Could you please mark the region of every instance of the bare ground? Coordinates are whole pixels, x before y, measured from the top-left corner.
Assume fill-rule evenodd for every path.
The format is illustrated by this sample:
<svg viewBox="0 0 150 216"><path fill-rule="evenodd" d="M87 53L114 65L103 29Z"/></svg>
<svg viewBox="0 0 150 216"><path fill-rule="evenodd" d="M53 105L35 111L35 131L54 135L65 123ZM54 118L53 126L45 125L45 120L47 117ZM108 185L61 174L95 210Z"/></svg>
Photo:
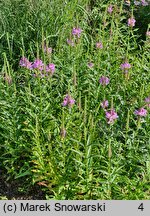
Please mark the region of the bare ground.
<svg viewBox="0 0 150 216"><path fill-rule="evenodd" d="M37 185L31 187L27 187L26 191L25 193L25 189L21 189L24 187L22 187L24 183L23 181L21 182L17 180L11 181L6 181L6 178L2 175L0 175L0 198L1 200L5 199L12 200L45 200L45 193L42 191L41 186Z"/></svg>

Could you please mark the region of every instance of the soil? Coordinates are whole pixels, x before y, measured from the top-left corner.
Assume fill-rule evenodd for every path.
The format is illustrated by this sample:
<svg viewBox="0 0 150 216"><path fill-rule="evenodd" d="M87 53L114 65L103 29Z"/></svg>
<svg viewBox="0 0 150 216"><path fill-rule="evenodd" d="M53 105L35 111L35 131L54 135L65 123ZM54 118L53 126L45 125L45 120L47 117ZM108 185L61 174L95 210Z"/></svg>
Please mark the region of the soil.
<svg viewBox="0 0 150 216"><path fill-rule="evenodd" d="M17 200L44 200L46 199L45 194L42 190L42 189L40 185L36 185L31 187L27 187L26 192L24 192L25 189L23 189L23 192L21 190L22 186L24 183L23 181L21 184L21 182L17 180L11 181L6 181L6 178L1 175L0 178L0 199Z"/></svg>

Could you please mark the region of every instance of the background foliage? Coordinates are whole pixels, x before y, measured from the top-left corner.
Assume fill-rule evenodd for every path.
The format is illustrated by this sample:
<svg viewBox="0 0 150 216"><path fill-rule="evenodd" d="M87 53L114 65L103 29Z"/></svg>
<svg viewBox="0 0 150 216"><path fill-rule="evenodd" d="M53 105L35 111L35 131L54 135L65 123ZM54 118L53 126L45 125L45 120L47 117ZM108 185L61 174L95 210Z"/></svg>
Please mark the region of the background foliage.
<svg viewBox="0 0 150 216"><path fill-rule="evenodd" d="M47 199L150 199L150 190L149 186L150 178L150 122L149 113L142 121L140 125L137 118L134 114L135 109L145 106L144 99L150 95L149 54L149 38L145 37L149 22L149 6L141 6L137 7L133 4L129 7L122 1L101 1L77 0L69 1L27 0L23 1L13 0L0 1L0 41L0 71L0 168L9 181L13 181L13 179L24 180L23 191L32 184L42 185L47 195ZM19 62L21 56L26 56L32 62L39 57L46 63L53 62L56 66L56 70L53 76L41 78L35 78L30 70L20 67ZM100 104L105 99L109 100L109 108L114 107L119 117L113 125L108 125L105 117L105 113ZM79 27L83 30L80 37L75 43L74 47L67 45L66 40L72 37L72 27ZM68 92L76 100L73 108L62 107L63 98ZM132 66L128 80L119 68L126 58ZM110 84L104 88L98 81L102 75L110 77ZM137 20L135 28L128 28L127 21L133 13ZM42 50L44 42L54 50L50 56ZM95 43L99 41L103 42L103 49L96 49ZM113 11L110 15L107 10L109 4L113 4ZM90 69L87 65L90 61L94 63L94 67ZM65 128L66 136L62 133ZM140 38L141 33L144 37Z"/></svg>

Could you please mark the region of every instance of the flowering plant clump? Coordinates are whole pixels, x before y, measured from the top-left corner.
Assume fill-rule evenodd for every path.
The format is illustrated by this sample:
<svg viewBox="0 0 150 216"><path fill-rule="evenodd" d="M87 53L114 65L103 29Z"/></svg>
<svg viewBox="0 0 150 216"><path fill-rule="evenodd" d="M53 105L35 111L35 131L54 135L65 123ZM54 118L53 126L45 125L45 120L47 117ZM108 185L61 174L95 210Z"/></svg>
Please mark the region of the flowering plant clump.
<svg viewBox="0 0 150 216"><path fill-rule="evenodd" d="M75 46L75 44L73 40L69 39L67 39L67 44L71 46Z"/></svg>
<svg viewBox="0 0 150 216"><path fill-rule="evenodd" d="M131 64L127 63L129 62L125 62L121 64L120 67L126 74L128 72L128 68L129 70L131 68Z"/></svg>
<svg viewBox="0 0 150 216"><path fill-rule="evenodd" d="M83 30L80 28L75 28L75 26L72 30L72 35L74 36L72 40L72 38L67 39L66 41L68 45L74 47L76 42L79 41L76 39L79 39Z"/></svg>
<svg viewBox="0 0 150 216"><path fill-rule="evenodd" d="M12 83L12 79L11 76L10 76L7 74L4 75L4 80L10 85Z"/></svg>
<svg viewBox="0 0 150 216"><path fill-rule="evenodd" d="M109 124L115 123L114 122L118 117L118 116L114 109L109 110L111 111L106 111L106 117L108 121L108 125Z"/></svg>
<svg viewBox="0 0 150 216"><path fill-rule="evenodd" d="M146 100L143 100L147 103L150 103L150 96L148 97L144 99Z"/></svg>
<svg viewBox="0 0 150 216"><path fill-rule="evenodd" d="M136 109L134 113L136 113L134 114L142 117L145 117L147 114L147 110L146 109L142 107L143 108L141 108L137 110Z"/></svg>
<svg viewBox="0 0 150 216"><path fill-rule="evenodd" d="M90 68L93 68L94 67L94 63L90 62L86 65Z"/></svg>
<svg viewBox="0 0 150 216"><path fill-rule="evenodd" d="M150 37L150 31L147 31L146 34L147 37Z"/></svg>
<svg viewBox="0 0 150 216"><path fill-rule="evenodd" d="M26 59L28 58L22 57L19 63L20 65L21 66L31 70L39 70L41 73L39 76L42 77L48 76L50 73L52 76L55 71L55 64L51 63L50 63L47 65L44 64L41 59L34 59L36 60L32 63L28 61L30 60ZM34 77L37 77L38 76L37 74L33 74ZM45 72L46 70L47 74L42 73L44 70Z"/></svg>
<svg viewBox="0 0 150 216"><path fill-rule="evenodd" d="M113 11L113 5L109 5L108 9L107 10L109 14L110 12L110 15Z"/></svg>
<svg viewBox="0 0 150 216"><path fill-rule="evenodd" d="M102 76L101 78L100 76L99 83L104 86L108 85L110 81L108 77L104 76Z"/></svg>
<svg viewBox="0 0 150 216"><path fill-rule="evenodd" d="M143 6L148 6L148 2L144 0L141 0L142 7Z"/></svg>
<svg viewBox="0 0 150 216"><path fill-rule="evenodd" d="M141 5L144 6L148 6L148 2L144 0L140 0L142 1L134 1L134 4L137 6Z"/></svg>
<svg viewBox="0 0 150 216"><path fill-rule="evenodd" d="M150 108L150 96L146 98L145 98L144 102L145 102L147 107Z"/></svg>
<svg viewBox="0 0 150 216"><path fill-rule="evenodd" d="M72 106L75 102L75 100L68 94L67 94L64 99L62 105L63 106L67 106L72 107Z"/></svg>
<svg viewBox="0 0 150 216"><path fill-rule="evenodd" d="M50 63L50 64L46 66L46 72L50 72L51 74L52 76L55 70L55 65L52 63Z"/></svg>
<svg viewBox="0 0 150 216"><path fill-rule="evenodd" d="M52 52L52 48L51 47L47 47L45 44L44 48L44 52L47 54L51 54Z"/></svg>
<svg viewBox="0 0 150 216"><path fill-rule="evenodd" d="M109 105L108 100L105 100L101 102L101 107L105 110L108 106Z"/></svg>
<svg viewBox="0 0 150 216"><path fill-rule="evenodd" d="M82 30L81 28L76 28L74 27L72 31L72 35L74 36L78 36L76 37L80 38Z"/></svg>
<svg viewBox="0 0 150 216"><path fill-rule="evenodd" d="M132 17L128 19L128 26L130 27L134 27L135 26L136 20Z"/></svg>
<svg viewBox="0 0 150 216"><path fill-rule="evenodd" d="M20 60L19 65L22 67L24 67L28 69L32 69L32 62L29 61L26 57L22 57Z"/></svg>
<svg viewBox="0 0 150 216"><path fill-rule="evenodd" d="M42 199L71 200L80 200L100 199L145 200L149 198L149 176L150 165L149 161L150 107L150 88L149 57L150 25L145 23L146 11L150 10L147 4L148 0L98 1L81 1L73 0L69 1L41 0L33 1L29 8L28 1L23 1L20 9L20 1L7 0L0 3L0 10L3 20L3 29L6 34L1 33L0 52L1 56L0 63L1 72L0 77L0 146L0 161L1 165L0 174L21 182L25 179L31 183L41 185L40 190L44 191ZM27 186L23 184L23 192ZM42 3L39 8L37 3ZM142 26L144 31L142 34Z"/></svg>
<svg viewBox="0 0 150 216"><path fill-rule="evenodd" d="M97 50L98 49L102 49L103 47L103 46L102 42L97 42L96 45Z"/></svg>
<svg viewBox="0 0 150 216"><path fill-rule="evenodd" d="M36 69L42 71L44 68L44 62L43 64L42 60L38 59L36 59L33 63L31 67L31 69Z"/></svg>

